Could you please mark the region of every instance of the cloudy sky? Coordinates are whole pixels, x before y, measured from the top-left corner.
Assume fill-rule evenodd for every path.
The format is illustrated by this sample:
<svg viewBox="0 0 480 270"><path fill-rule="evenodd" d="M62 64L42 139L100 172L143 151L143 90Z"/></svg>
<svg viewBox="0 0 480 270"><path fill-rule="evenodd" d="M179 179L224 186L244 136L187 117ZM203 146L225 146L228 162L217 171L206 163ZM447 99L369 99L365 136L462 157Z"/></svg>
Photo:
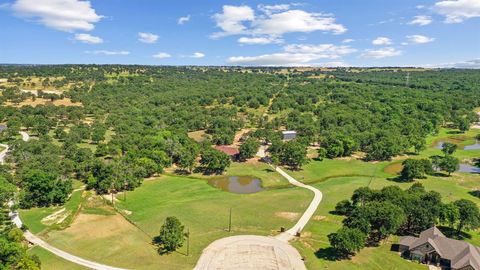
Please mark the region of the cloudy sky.
<svg viewBox="0 0 480 270"><path fill-rule="evenodd" d="M81 63L101 63L177 65L314 66L403 66L480 67L480 0L356 0L266 1L150 0L0 0L0 63L30 63L34 64Z"/></svg>

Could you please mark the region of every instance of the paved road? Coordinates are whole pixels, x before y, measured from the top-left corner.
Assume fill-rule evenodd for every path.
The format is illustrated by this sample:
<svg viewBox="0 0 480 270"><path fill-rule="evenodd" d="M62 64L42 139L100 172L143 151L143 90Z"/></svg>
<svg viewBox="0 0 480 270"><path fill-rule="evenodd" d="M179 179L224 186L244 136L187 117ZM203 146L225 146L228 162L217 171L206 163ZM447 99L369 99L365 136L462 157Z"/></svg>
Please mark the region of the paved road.
<svg viewBox="0 0 480 270"><path fill-rule="evenodd" d="M311 186L303 184L292 177L277 166L276 171L289 181L293 185L311 190L315 195L309 206L295 225L285 232L273 237L249 235L241 235L223 238L213 242L207 248L203 250L202 254L194 269L197 270L254 270L258 269L279 270L302 270L306 269L301 256L298 251L289 244L289 241L295 237L297 233L302 231L304 227L312 217L321 201L323 196L319 190Z"/></svg>
<svg viewBox="0 0 480 270"><path fill-rule="evenodd" d="M314 194L314 197L309 206L295 225L291 228L285 232L278 235L274 238L287 242L294 238L297 233L302 231L304 227L308 222L314 214L323 197L321 191L313 187L302 183L298 181L289 175L279 167L276 167L276 171L279 173L285 178L293 185L311 190Z"/></svg>
<svg viewBox="0 0 480 270"><path fill-rule="evenodd" d="M25 239L31 243L35 244L52 253L64 259L74 263L80 265L84 266L88 268L100 270L125 270L127 269L113 267L111 266L101 264L81 258L61 250L50 245L29 231L27 229L24 234ZM21 228L23 224L17 211L9 213L13 223L19 228ZM3 165L4 158L8 151L8 145L1 145L6 148L6 149L0 153L0 160ZM31 138L28 133L22 131L21 133L23 141L27 141ZM8 204L11 208L14 204L14 201L9 201Z"/></svg>

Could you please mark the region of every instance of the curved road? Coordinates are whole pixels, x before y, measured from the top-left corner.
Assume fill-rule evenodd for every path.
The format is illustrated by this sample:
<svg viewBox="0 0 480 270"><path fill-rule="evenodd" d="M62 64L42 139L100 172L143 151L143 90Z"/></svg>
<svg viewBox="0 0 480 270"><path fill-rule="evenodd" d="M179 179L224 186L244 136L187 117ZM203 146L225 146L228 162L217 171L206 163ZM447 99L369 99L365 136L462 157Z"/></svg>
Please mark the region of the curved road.
<svg viewBox="0 0 480 270"><path fill-rule="evenodd" d="M25 239L31 243L35 244L52 253L66 260L74 263L80 265L93 269L102 270L125 270L127 269L113 267L111 266L101 264L81 258L61 250L50 245L29 231L27 229L24 233ZM19 228L23 226L22 222L17 211L9 213L13 223ZM3 164L4 163L4 159L9 149L8 145L0 144L2 146L6 148L0 153L0 163ZM27 141L31 138L28 133L21 131L22 139L23 141ZM9 201L9 205L10 207L14 205L14 201Z"/></svg>
<svg viewBox="0 0 480 270"><path fill-rule="evenodd" d="M274 237L259 236L251 235L241 235L223 238L215 241L205 248L194 270L224 270L235 269L250 270L261 269L284 270L302 270L306 269L301 256L297 250L288 243L293 239L297 234L302 231L315 212L322 199L323 195L320 190L308 185L303 184L292 177L280 168L276 166L275 170L285 178L293 185L310 190L314 193L314 197L309 206L295 225L288 230Z"/></svg>
<svg viewBox="0 0 480 270"><path fill-rule="evenodd" d="M276 171L282 175L285 178L293 185L311 190L314 194L314 197L309 206L295 225L287 231L274 237L282 241L288 242L295 237L297 233L301 232L305 226L314 214L323 197L323 195L321 191L311 186L302 183L298 181L289 175L279 167L276 167Z"/></svg>

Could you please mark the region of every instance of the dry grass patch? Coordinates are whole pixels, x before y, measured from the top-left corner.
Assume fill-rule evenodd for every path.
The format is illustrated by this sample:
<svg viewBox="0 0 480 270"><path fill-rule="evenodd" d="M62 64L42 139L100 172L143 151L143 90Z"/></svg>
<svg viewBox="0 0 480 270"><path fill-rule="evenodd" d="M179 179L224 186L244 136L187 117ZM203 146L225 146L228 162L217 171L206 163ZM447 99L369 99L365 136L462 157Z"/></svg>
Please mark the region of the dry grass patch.
<svg viewBox="0 0 480 270"><path fill-rule="evenodd" d="M25 106L30 106L35 107L39 105L48 105L48 104L56 106L83 106L82 103L78 102L73 102L68 98L63 98L65 99L51 101L50 99L37 98L34 100L30 98L29 98L17 104L15 104L11 102L10 101L5 103L6 106L16 107L17 108Z"/></svg>
<svg viewBox="0 0 480 270"><path fill-rule="evenodd" d="M276 211L275 216L283 218L288 220L293 221L297 220L300 215L300 213L296 212L277 212Z"/></svg>

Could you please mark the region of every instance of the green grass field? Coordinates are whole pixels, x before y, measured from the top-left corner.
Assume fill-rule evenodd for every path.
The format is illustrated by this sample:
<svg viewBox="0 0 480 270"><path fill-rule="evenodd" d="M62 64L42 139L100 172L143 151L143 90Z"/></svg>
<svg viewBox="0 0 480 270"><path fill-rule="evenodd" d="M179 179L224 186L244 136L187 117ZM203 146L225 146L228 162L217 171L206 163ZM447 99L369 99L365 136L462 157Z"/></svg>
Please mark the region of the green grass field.
<svg viewBox="0 0 480 270"><path fill-rule="evenodd" d="M85 270L90 269L76 264L75 264L58 257L55 255L39 247L34 247L29 250L28 251L29 254L38 256L40 258L41 262L41 269L48 270L57 269L80 270Z"/></svg>
<svg viewBox="0 0 480 270"><path fill-rule="evenodd" d="M123 212L127 219L104 206L85 207L69 227L61 231L52 230L42 236L51 244L79 256L115 266L138 269L192 269L203 249L216 239L237 234L274 235L281 226L290 227L311 201L312 194L305 190L296 188L284 188L287 182L267 165L260 163L234 163L224 174L230 176L251 176L261 179L266 190L255 194L243 195L224 192L209 185L206 180L211 177L197 174L188 177L165 175L158 179L145 181L142 186L127 194L127 200L123 202L123 195L118 195L118 207ZM343 159L312 161L299 171L288 171L299 180L312 184L323 192L324 198L313 218L306 227L301 238L292 243L306 259L308 269L426 269L426 267L400 258L398 254L389 250L392 243L398 241L397 237L392 237L379 247L366 248L350 260L332 261L328 256L328 234L340 228L343 217L330 214L337 202L349 198L355 189L362 186L368 186L377 189L390 185L398 185L405 189L413 183L399 183L392 180L398 170L398 163L408 156L402 156L391 162L365 162L353 159ZM150 243L167 216L176 216L189 228L191 235L190 256L185 256L185 247L172 254L160 256ZM480 175L455 173L450 177L430 177L419 181L429 190L439 191L445 201L467 198L480 205L480 200L467 192L480 188ZM437 136L428 138L429 149L411 157L422 158L441 153L435 146L437 141L449 139L463 145L473 144L473 138L480 130L469 131L465 134L450 134L452 130L442 129ZM56 210L47 208L22 211L22 217L34 232L49 231L39 220ZM47 264L59 267L54 269L71 269L60 259L40 253L41 258L46 257ZM454 155L462 159L480 156L480 150L460 150ZM480 235L476 232L469 232L473 236L468 241L480 246ZM233 213L232 233L227 232L229 208ZM67 207L79 204L74 194Z"/></svg>

